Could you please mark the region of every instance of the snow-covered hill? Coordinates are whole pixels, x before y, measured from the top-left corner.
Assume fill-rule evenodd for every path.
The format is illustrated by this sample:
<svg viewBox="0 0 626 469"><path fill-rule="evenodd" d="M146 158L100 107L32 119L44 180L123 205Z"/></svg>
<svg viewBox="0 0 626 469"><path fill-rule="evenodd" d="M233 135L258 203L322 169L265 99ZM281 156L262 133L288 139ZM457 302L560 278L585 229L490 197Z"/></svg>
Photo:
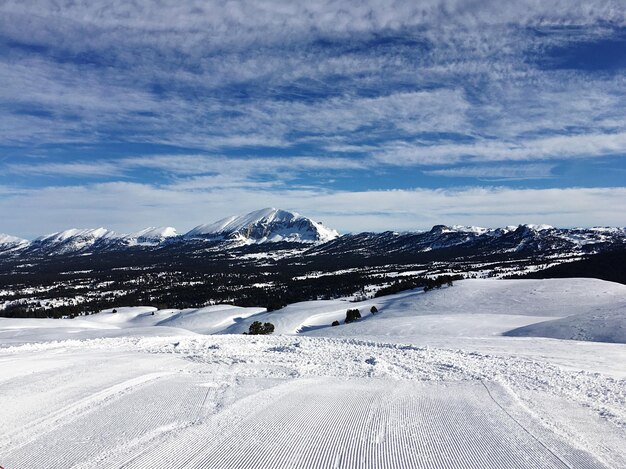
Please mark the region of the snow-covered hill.
<svg viewBox="0 0 626 469"><path fill-rule="evenodd" d="M455 283L453 287L423 293L421 289L357 303L336 300L295 303L277 311L267 312L243 318L222 331L226 333L244 333L253 321L270 322L276 325L276 333L342 337L358 336L379 340L396 340L421 343L425 338L440 337L475 337L501 335L512 329L525 326L532 331L549 321L556 319L578 323L580 318L597 318L588 323L584 335L573 336L544 333L528 333L523 335L586 340L626 342L626 313L623 309L626 302L626 285L591 279L504 280L466 280ZM351 324L344 324L347 308L358 308L364 319ZM605 334L607 326L600 317L606 318L614 331L613 337ZM369 310L375 305L379 312L372 315ZM341 326L331 327L332 321L339 321ZM604 316L598 316L600 311L606 312Z"/></svg>
<svg viewBox="0 0 626 469"><path fill-rule="evenodd" d="M603 323L599 311L619 311L625 304L626 285L587 279L552 280L468 280L425 293L415 290L359 303L342 300L303 302L275 311L221 305L184 310L145 307L121 308L74 319L0 319L0 384L4 405L0 407L0 462L4 467L89 468L111 467L266 468L372 467L608 468L626 467L624 436L626 425L626 345L501 335L512 327L572 320L586 315L596 321L588 331L624 326L622 322ZM251 336L240 334L253 320L272 321L283 335ZM353 324L343 324L347 307L361 309L364 318ZM328 324L334 319L343 323L335 328ZM369 313L372 304L379 308L375 316Z"/></svg>
<svg viewBox="0 0 626 469"><path fill-rule="evenodd" d="M55 328L64 326L73 329L101 327L106 330L115 329L124 335L139 327L169 327L202 334L241 334L248 331L250 324L255 321L274 323L276 334L340 337L365 337L375 340L398 340L403 342L418 343L431 338L492 337L503 335L529 336L626 343L626 286L601 280L581 279L519 280L466 280L455 282L454 287L446 287L426 293L419 289L359 302L350 302L345 299L309 301L292 304L284 308L269 312L262 308L219 305L183 310L172 309L160 310L150 307L133 307L104 310L100 313L72 320L6 319L0 318L0 329L21 329L27 326L47 328L50 320ZM363 318L355 323L345 324L346 310L358 308ZM370 312L373 305L379 311L374 314ZM336 320L341 326L330 326Z"/></svg>
<svg viewBox="0 0 626 469"><path fill-rule="evenodd" d="M583 312L576 312L565 317L522 326L506 332L505 335L517 337L543 337L559 339L616 343L626 343L626 291L621 296L623 301L610 304L594 306Z"/></svg>
<svg viewBox="0 0 626 469"><path fill-rule="evenodd" d="M201 238L240 241L252 243L258 243L282 241L303 242L326 242L340 236L335 230L330 229L319 223L298 214L274 208L266 208L239 216L231 216L210 224L199 225L184 235L187 239Z"/></svg>

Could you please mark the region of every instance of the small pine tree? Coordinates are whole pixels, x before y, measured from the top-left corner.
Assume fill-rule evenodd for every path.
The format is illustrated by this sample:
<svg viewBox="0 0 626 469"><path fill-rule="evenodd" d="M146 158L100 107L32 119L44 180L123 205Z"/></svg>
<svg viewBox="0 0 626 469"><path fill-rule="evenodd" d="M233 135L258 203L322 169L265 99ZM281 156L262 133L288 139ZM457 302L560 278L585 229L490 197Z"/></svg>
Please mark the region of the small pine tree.
<svg viewBox="0 0 626 469"><path fill-rule="evenodd" d="M332 322L331 326L338 326L340 325L339 321L336 320Z"/></svg>
<svg viewBox="0 0 626 469"><path fill-rule="evenodd" d="M378 310L376 306L372 306L370 310L371 314L375 314L379 311Z"/></svg>
<svg viewBox="0 0 626 469"><path fill-rule="evenodd" d="M346 315L345 323L350 323L356 321L356 320L361 318L361 315L358 309L348 309Z"/></svg>
<svg viewBox="0 0 626 469"><path fill-rule="evenodd" d="M254 321L249 327L248 335L265 335L273 333L275 329L274 324L267 322L263 324L259 321Z"/></svg>

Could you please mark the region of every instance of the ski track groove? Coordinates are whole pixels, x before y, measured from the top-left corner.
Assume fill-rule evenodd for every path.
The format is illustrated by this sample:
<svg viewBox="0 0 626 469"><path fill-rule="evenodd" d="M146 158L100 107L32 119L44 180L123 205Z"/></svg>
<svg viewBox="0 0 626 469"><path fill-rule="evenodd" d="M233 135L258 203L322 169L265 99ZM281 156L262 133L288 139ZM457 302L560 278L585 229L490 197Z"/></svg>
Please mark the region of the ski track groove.
<svg viewBox="0 0 626 469"><path fill-rule="evenodd" d="M484 467L489 468L562 468L568 466L538 440L527 432L506 412L490 398L486 388L479 383L449 385L441 383L434 388L400 382L394 383L391 389L379 380L369 383L345 381L319 380L314 384L319 388L311 392L311 380L299 380L286 385L286 391L277 403L249 413L217 438L207 442L200 430L192 436L181 434L178 442L194 448L196 453L185 460L169 458L168 467L234 469L256 467L271 467L313 469L330 467L343 468L426 468L435 467L447 469ZM148 457L140 467L156 467L156 460ZM394 428L387 428L387 421L394 421Z"/></svg>
<svg viewBox="0 0 626 469"><path fill-rule="evenodd" d="M0 452L4 454L21 448L36 438L42 433L49 432L64 424L66 417L77 418L91 411L103 403L117 398L129 392L134 388L142 386L149 382L170 374L170 372L160 372L147 374L118 383L89 396L81 398L74 402L38 419L34 420L10 433L4 435L0 443ZM18 443L14 442L19 439Z"/></svg>
<svg viewBox="0 0 626 469"><path fill-rule="evenodd" d="M134 450L132 442L143 443L142 437L157 429L174 429L172 425L186 418L190 418L197 414L197 407L202 401L203 393L195 392L193 387L183 389L177 399L172 398L172 382L155 380L155 382L143 381L141 386L136 382L122 394L115 396L115 402L110 399L104 400L80 413L72 414L72 418L61 425L50 427L29 441L5 453L6 466L13 468L39 468L100 467L99 462L119 456L121 452ZM54 461L54 455L59 445L64 448L62 461ZM183 405L173 405L177 402ZM119 428L125 429L120 433Z"/></svg>
<svg viewBox="0 0 626 469"><path fill-rule="evenodd" d="M259 405L268 406L277 399L281 399L284 393L284 386L279 386L242 398L236 405L227 407L217 414L216 419L209 419L189 428L183 430L157 447L153 452L147 452L129 461L121 467L127 468L148 469L156 467L174 467L179 468L188 467L195 460L208 452L209 447L222 445L226 446L236 444L230 439L232 426L248 417L251 410Z"/></svg>
<svg viewBox="0 0 626 469"><path fill-rule="evenodd" d="M573 469L570 465L559 456L555 453L531 432L506 410L493 396L489 389L482 380L480 382L486 391L489 397L510 419L514 422L526 433L532 438L555 458L559 460L565 467L569 469Z"/></svg>

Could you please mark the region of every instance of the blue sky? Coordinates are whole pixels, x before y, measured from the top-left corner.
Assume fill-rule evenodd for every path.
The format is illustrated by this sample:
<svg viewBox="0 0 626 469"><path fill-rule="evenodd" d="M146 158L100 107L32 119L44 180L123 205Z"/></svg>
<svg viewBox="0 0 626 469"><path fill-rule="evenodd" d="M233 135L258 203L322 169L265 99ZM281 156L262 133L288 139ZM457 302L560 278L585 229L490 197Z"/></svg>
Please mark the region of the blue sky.
<svg viewBox="0 0 626 469"><path fill-rule="evenodd" d="M0 232L27 237L67 228L105 226L122 232L153 225L173 225L181 231L224 216L272 206L299 211L342 231L424 229L437 223L500 226L522 223L546 223L558 226L626 225L626 12L621 1L522 0L515 2L330 0L314 2L264 0L216 1L87 1L6 1L0 5Z"/></svg>

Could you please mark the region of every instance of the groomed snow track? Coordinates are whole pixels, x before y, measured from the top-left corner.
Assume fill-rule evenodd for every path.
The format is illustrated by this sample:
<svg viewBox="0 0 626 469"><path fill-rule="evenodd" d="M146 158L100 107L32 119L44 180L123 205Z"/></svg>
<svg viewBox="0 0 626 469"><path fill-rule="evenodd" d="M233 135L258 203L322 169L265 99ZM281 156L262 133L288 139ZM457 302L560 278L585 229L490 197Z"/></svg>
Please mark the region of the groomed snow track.
<svg viewBox="0 0 626 469"><path fill-rule="evenodd" d="M213 431L222 425L214 421L180 435L156 453L147 453L127 466L138 469L157 467L211 468L366 468L556 468L583 467L570 465L503 410L491 397L481 382L430 383L392 382L380 380L299 379L243 402L242 408L221 417L232 423L237 412L239 420L218 434ZM594 467L594 462L583 458L585 467Z"/></svg>
<svg viewBox="0 0 626 469"><path fill-rule="evenodd" d="M17 402L38 412L14 412L10 406L0 406L0 465L8 469L173 468L564 468L624 467L622 453L609 450L623 440L624 381L580 372L568 372L540 362L448 350L352 340L282 337L213 336L199 337L107 339L40 344L0 349L0 391L3 403ZM557 413L564 398L597 420L602 411L603 428L612 428L599 451L592 441L582 441L576 429L555 426L551 413L538 415L533 400L538 395Z"/></svg>

